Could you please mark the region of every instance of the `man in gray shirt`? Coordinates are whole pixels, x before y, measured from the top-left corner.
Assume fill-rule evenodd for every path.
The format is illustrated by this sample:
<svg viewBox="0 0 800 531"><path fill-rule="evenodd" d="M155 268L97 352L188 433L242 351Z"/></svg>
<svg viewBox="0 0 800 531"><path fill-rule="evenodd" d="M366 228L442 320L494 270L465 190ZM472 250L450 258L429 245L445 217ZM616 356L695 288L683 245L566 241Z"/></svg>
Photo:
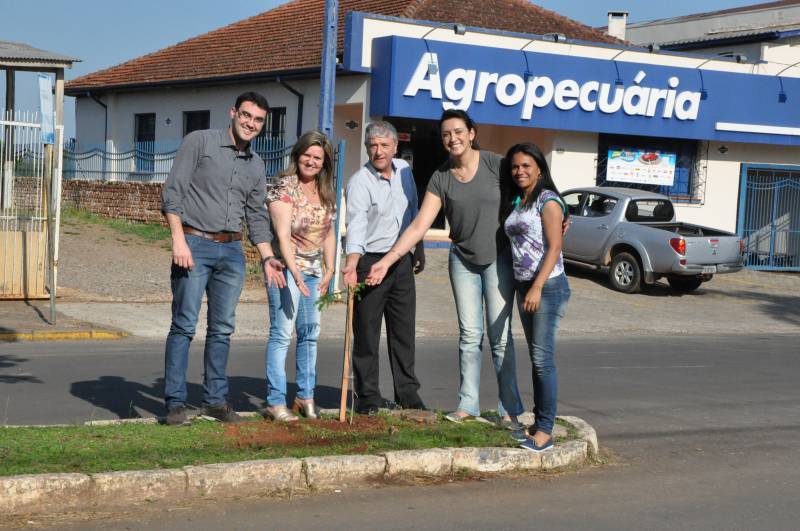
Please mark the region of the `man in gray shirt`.
<svg viewBox="0 0 800 531"><path fill-rule="evenodd" d="M246 92L239 96L230 111L231 124L226 130L205 130L192 132L184 138L162 192L162 210L170 227L172 238L172 319L165 350L165 397L168 425L180 425L187 422L186 405L187 398L186 381L189 346L194 336L203 294L207 295L207 331L204 356L204 413L225 422L238 422L242 419L227 404L228 384L226 369L231 337L235 323L235 310L244 283L245 261L241 243L242 217L247 221L249 238L258 249L267 281L283 285L282 265L273 257L271 224L265 207L266 181L264 162L250 148L250 142L262 130L268 111L267 101L260 93Z"/></svg>
<svg viewBox="0 0 800 531"><path fill-rule="evenodd" d="M379 348L382 320L386 320L388 350L394 385L394 401L402 407L424 409L424 404L418 394L419 384L414 372L415 350L415 288L414 273L420 272L424 266L423 248L420 243L414 256L409 253L400 257L388 272L385 281L380 285L366 287L356 302L353 321L354 335L353 366L358 402L355 409L362 414L372 413L385 406L379 387ZM418 212L418 197L411 169L404 160L393 158L396 153L398 140L395 128L387 122L375 122L367 125L365 143L370 161L350 178L346 192L346 247L347 259L343 274L345 285L351 287L364 280L372 265L384 256Z"/></svg>

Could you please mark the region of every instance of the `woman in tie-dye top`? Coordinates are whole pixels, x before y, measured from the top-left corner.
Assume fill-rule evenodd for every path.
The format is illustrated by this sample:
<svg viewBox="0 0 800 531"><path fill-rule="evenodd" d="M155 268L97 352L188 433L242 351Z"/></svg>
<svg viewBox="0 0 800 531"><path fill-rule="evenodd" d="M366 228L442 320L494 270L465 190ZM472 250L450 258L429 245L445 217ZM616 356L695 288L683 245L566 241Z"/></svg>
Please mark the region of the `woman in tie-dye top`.
<svg viewBox="0 0 800 531"><path fill-rule="evenodd" d="M564 202L551 178L548 165L540 149L532 144L516 144L506 154L507 169L504 176L507 197L505 231L511 243L518 309L533 366L533 376L535 424L526 430L513 433L523 448L538 452L545 451L553 447L552 429L556 414L557 392L557 374L554 359L556 334L560 320L564 315L570 295L569 285L563 268L562 245L562 224L567 214Z"/></svg>
<svg viewBox="0 0 800 531"><path fill-rule="evenodd" d="M333 228L336 196L333 185L333 150L330 140L320 131L309 131L298 138L291 152L289 167L282 173L279 182L269 190L267 200L280 255L285 264L286 287L267 286L270 328L266 354L267 406L264 415L276 421L291 422L299 419L286 407L286 358L294 330L297 336L295 357L297 390L292 409L309 418L316 418L318 409L314 401L317 347L320 330L320 313L316 303L319 297L327 293L334 270L335 254L335 236Z"/></svg>

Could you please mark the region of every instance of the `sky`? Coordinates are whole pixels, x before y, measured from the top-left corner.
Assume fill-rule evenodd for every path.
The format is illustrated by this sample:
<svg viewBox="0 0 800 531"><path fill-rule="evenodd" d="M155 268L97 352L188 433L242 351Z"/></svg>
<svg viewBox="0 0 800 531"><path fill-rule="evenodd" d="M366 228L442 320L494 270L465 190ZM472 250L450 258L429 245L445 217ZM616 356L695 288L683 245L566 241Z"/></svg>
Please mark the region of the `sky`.
<svg viewBox="0 0 800 531"><path fill-rule="evenodd" d="M134 3L117 0L0 0L0 40L23 42L34 47L82 59L64 74L67 80L121 63L268 10L285 2L280 0L138 0ZM591 26L606 25L608 11L629 11L629 23L754 4L759 0L671 0L665 4L650 0L534 0L534 3ZM38 90L34 73L17 73L17 109L38 110ZM75 135L74 98L65 98L65 136L69 138ZM5 74L0 79L0 108L5 102Z"/></svg>

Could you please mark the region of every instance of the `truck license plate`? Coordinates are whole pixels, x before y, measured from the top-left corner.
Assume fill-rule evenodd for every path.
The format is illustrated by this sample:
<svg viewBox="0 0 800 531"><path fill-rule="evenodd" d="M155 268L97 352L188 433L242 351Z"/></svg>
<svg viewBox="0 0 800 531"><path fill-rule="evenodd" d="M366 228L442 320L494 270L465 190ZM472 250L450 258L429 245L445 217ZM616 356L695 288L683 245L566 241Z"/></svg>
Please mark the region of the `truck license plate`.
<svg viewBox="0 0 800 531"><path fill-rule="evenodd" d="M703 275L704 274L713 274L717 272L717 270L716 266L704 266L702 270Z"/></svg>

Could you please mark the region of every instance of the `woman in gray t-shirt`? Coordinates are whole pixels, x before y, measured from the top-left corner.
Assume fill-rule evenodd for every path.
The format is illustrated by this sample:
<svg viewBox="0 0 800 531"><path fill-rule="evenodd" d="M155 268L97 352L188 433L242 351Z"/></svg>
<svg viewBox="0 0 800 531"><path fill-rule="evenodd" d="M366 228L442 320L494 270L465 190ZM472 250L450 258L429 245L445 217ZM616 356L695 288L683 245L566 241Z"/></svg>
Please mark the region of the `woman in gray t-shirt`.
<svg viewBox="0 0 800 531"><path fill-rule="evenodd" d="M516 362L510 328L514 291L514 284L507 242L500 223L501 195L500 165L503 157L494 153L477 149L475 144L476 126L465 111L449 110L444 112L440 120L441 138L450 158L431 178L419 214L386 255L373 266L366 280L368 284L377 284L382 281L389 267L421 240L443 207L450 227L451 249L449 260L449 271L459 322L460 401L457 410L445 416L450 421L461 422L480 415L479 394L482 343L484 332L484 314L499 390L498 413L504 426L514 429L520 427L516 418L523 410L516 379Z"/></svg>

